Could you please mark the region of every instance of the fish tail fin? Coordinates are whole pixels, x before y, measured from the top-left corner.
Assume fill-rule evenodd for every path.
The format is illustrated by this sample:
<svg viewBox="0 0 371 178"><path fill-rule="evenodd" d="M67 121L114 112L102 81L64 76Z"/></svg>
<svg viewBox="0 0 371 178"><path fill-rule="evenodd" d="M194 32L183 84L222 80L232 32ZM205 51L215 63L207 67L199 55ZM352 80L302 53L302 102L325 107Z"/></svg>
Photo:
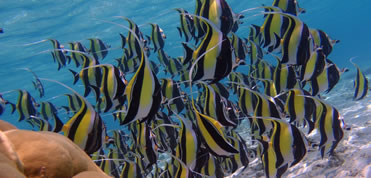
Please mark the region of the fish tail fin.
<svg viewBox="0 0 371 178"><path fill-rule="evenodd" d="M70 64L71 60L71 57L70 56L66 56L67 60L67 64Z"/></svg>
<svg viewBox="0 0 371 178"><path fill-rule="evenodd" d="M73 84L77 84L75 83L79 80L79 76L78 73L74 71L71 69L68 70L73 74L74 80Z"/></svg>
<svg viewBox="0 0 371 178"><path fill-rule="evenodd" d="M182 32L181 28L177 27L180 37L182 38Z"/></svg>
<svg viewBox="0 0 371 178"><path fill-rule="evenodd" d="M190 62L191 62L191 61L193 54L194 50L190 48L190 47L185 44L187 43L182 43L184 50L184 54L185 52L184 56L185 56L183 61L183 65L185 65Z"/></svg>
<svg viewBox="0 0 371 178"><path fill-rule="evenodd" d="M126 37L122 34L121 33L119 34L121 38L121 45L122 43L121 48L124 49L125 48L126 42Z"/></svg>
<svg viewBox="0 0 371 178"><path fill-rule="evenodd" d="M13 103L9 102L6 104L10 104L11 106L11 114L13 114L14 113L16 109L16 105Z"/></svg>

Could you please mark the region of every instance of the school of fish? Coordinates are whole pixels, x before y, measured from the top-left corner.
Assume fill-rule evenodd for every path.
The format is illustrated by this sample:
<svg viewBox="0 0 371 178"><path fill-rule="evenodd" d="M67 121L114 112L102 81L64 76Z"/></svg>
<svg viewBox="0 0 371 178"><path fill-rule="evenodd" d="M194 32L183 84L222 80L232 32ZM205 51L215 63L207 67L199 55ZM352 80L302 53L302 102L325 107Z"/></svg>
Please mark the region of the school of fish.
<svg viewBox="0 0 371 178"><path fill-rule="evenodd" d="M5 93L0 93L0 116L7 107L11 107L11 113L18 112L18 122L27 122L36 130L57 132L65 135L87 153L106 174L116 177L214 177L236 176L242 173L252 161L261 160L266 177L280 177L291 167L301 162L309 150L317 149L322 158L333 155L344 134L344 123L337 109L323 100L320 95L331 91L348 69L340 69L329 57L335 44L340 41L332 39L323 30L310 28L298 16L306 10L301 8L296 0L274 0L271 6L262 6L235 13L225 0L196 0L194 14L182 8L173 9L180 17L178 30L180 38L185 40L178 45L184 48L184 54L177 57L171 57L165 52L166 34L158 24L150 23L151 33L145 36L134 21L126 17L117 17L122 23L107 22L128 33L120 33L122 56L116 57L117 64L103 63L111 48L99 38L88 38L90 45L87 49L82 42L70 42L65 46L55 39L44 39L52 44L51 53L58 70L63 70L73 63L80 71L69 70L73 75L71 79L74 85L81 81L84 87L84 94L80 94L69 86L53 80L39 77L29 68L21 68L32 73L35 80L32 82L39 95L40 101L31 96L30 92L22 89L13 90L18 93L18 100L13 102L6 100ZM65 95L68 106L58 106L41 98L48 89L43 87L43 82L54 82L73 92ZM357 71L354 83L354 100L360 100L366 97L368 89L368 80L356 63L351 60ZM244 15L254 10L265 19L261 25L249 24ZM101 115L109 113L121 129L112 130ZM238 29L242 26L250 27L248 36L239 36ZM307 138L314 130L319 142ZM92 96L96 103L90 103L85 97ZM61 119L58 115L62 110L68 113ZM242 136L240 130L249 133Z"/></svg>

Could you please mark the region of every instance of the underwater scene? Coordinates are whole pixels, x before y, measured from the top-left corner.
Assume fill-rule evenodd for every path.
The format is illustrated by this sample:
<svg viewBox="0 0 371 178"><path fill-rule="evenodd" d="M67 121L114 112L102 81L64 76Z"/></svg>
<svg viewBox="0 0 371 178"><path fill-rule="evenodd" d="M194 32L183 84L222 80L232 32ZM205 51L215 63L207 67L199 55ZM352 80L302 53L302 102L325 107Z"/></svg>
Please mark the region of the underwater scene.
<svg viewBox="0 0 371 178"><path fill-rule="evenodd" d="M371 1L359 0L349 2L310 0L136 0L87 1L81 0L34 0L30 1L1 0L0 8L0 177L209 177L371 177L371 107L368 80L371 76L371 36L369 31L371 23L367 17Z"/></svg>

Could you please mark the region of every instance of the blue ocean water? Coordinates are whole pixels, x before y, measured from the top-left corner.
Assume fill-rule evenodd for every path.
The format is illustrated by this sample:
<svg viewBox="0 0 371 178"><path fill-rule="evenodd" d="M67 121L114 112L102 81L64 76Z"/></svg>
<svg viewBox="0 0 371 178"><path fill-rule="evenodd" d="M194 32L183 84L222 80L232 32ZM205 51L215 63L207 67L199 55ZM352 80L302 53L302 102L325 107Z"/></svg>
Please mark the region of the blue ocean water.
<svg viewBox="0 0 371 178"><path fill-rule="evenodd" d="M59 0L2 0L0 4L0 28L4 28L4 33L0 35L0 93L18 89L26 89L38 101L50 100L57 105L66 105L66 97L50 98L71 92L58 85L48 82L43 82L45 89L45 98L40 99L37 92L32 86L33 75L27 71L19 69L26 67L32 69L39 77L53 79L73 87L78 93L83 93L83 87L80 82L76 86L72 85L73 78L68 68L76 69L71 65L58 71L49 50L53 48L50 42L31 45L25 45L45 39L56 39L66 46L69 41L81 41L88 47L88 38L99 38L111 46L108 56L104 59L103 63L117 64L114 59L121 56L119 33L127 34L127 30L103 21L110 21L121 24L128 24L114 16L122 16L128 17L135 21L145 34L150 34L151 27L148 23L158 23L167 36L165 50L170 56L183 56L183 50L180 44L182 41L176 28L179 24L179 14L172 9L181 7L193 13L195 1L171 0L112 0L108 1L94 0L69 0L65 1ZM353 80L355 69L353 65L349 62L349 58L357 56L354 60L364 71L370 70L371 64L370 56L371 44L371 36L369 30L371 26L370 15L368 11L371 6L371 1L367 0L340 1L336 0L298 0L300 6L307 11L299 16L310 28L322 29L334 39L339 39L340 43L336 44L329 58L342 68L347 66L350 70L342 80ZM228 0L230 7L237 13L245 9L256 7L263 4L270 5L273 0ZM250 24L262 25L263 19L262 15L255 16L259 11L252 11L245 14L244 24L240 26L237 34L243 37L248 36L248 28ZM17 123L18 113L10 114L10 107L0 118L23 128L31 128L24 123ZM18 95L15 91L3 95L6 99L15 103ZM112 116L103 114L104 119L111 120ZM109 125L112 129L119 127L116 125ZM353 90L351 86L347 86L349 90ZM62 117L63 121L68 119Z"/></svg>

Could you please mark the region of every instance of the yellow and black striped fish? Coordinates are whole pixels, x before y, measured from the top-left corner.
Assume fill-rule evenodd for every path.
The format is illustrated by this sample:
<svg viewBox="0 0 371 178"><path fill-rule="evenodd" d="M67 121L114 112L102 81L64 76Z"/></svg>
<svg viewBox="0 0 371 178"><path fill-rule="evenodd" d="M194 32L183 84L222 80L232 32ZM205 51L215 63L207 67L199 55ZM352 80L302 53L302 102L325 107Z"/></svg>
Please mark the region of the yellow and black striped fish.
<svg viewBox="0 0 371 178"><path fill-rule="evenodd" d="M53 57L54 62L57 62L58 64L58 70L60 70L60 68L65 67L67 62L70 60L69 56L66 56L63 50L63 47L57 40L53 39L48 39L50 40L52 44L54 49L51 53Z"/></svg>
<svg viewBox="0 0 371 178"><path fill-rule="evenodd" d="M321 30L317 29L310 29L310 31L314 45L315 49L317 46L317 48L319 47L323 49L323 52L325 56L329 56L329 55L332 51L332 49L335 44L341 42L338 40L334 40L329 37L326 33Z"/></svg>
<svg viewBox="0 0 371 178"><path fill-rule="evenodd" d="M76 51L84 52L84 53L88 52L87 48L85 46L84 47L82 43L78 42L73 42L69 43L71 50ZM75 63L76 67L78 67L84 63L84 59L81 55L80 53L76 52L71 52L71 58Z"/></svg>
<svg viewBox="0 0 371 178"><path fill-rule="evenodd" d="M205 18L210 20L223 34L227 34L232 30L234 22L234 18L231 9L225 0L203 0L199 15L205 17Z"/></svg>
<svg viewBox="0 0 371 178"><path fill-rule="evenodd" d="M203 85L205 92L205 97L203 107L204 108L203 113L204 114L211 117L212 118L216 119L218 122L224 126L227 126L236 127L237 123L231 120L230 119L227 114L225 109L227 102L226 104L226 99L220 95L209 85L203 84Z"/></svg>
<svg viewBox="0 0 371 178"><path fill-rule="evenodd" d="M155 141L155 137L149 126L148 126L146 122L142 122L140 123L137 119L137 122L132 124L136 124L137 130L138 132L136 136L137 136L135 144L136 149L135 151L142 157L139 159L143 160L145 169L149 168L154 164L155 164L158 158L158 147Z"/></svg>
<svg viewBox="0 0 371 178"><path fill-rule="evenodd" d="M146 54L141 51L146 49L146 44L144 44L146 40L144 38L142 33L136 23L130 19L125 17L120 17L123 19L127 21L128 21L131 31L129 31L127 36L126 38L126 42L128 45L128 59L135 57L137 57L140 59L142 58L141 54ZM141 43L144 46L142 47L141 48ZM137 36L138 40L136 38Z"/></svg>
<svg viewBox="0 0 371 178"><path fill-rule="evenodd" d="M141 171L141 170L136 162L129 161L125 161L123 165L122 170L120 176L120 178L140 178L144 177Z"/></svg>
<svg viewBox="0 0 371 178"><path fill-rule="evenodd" d="M327 67L323 70L321 74L320 74L309 82L311 86L311 93L314 97L315 96L323 92L327 92L327 93L331 91L333 87L337 84L340 79L340 75L344 72L348 71L347 70L346 68L341 70L331 61L328 59L326 59Z"/></svg>
<svg viewBox="0 0 371 178"><path fill-rule="evenodd" d="M235 58L229 38L224 34L213 24L208 20L204 18L197 16L193 16L199 19L206 27L206 33L204 38L198 48L194 51L193 56L193 64L196 63L196 73L192 77L192 81L198 81L196 80L207 81L213 83L217 82L225 77L229 75L232 70L234 58Z"/></svg>
<svg viewBox="0 0 371 178"><path fill-rule="evenodd" d="M101 39L96 38L92 38L87 40L91 41L90 42L90 47L89 51L94 58L94 59L98 60L102 60L107 56L108 52L108 50L109 46L105 44L104 43Z"/></svg>
<svg viewBox="0 0 371 178"><path fill-rule="evenodd" d="M128 111L124 120L119 124L124 125L130 123L136 120L143 122L154 117L160 107L161 101L161 86L156 76L151 69L147 57L144 53L144 49L141 49L141 62L138 70L131 79L126 87L125 94L127 98L128 104ZM135 36L136 40L139 40L139 38ZM144 47L140 43L140 48ZM133 34L130 35L134 36Z"/></svg>
<svg viewBox="0 0 371 178"><path fill-rule="evenodd" d="M284 11L283 12L291 14L296 16L300 13L305 13L305 9L300 8L298 3L297 0L274 0L273 4L272 5L280 8Z"/></svg>
<svg viewBox="0 0 371 178"><path fill-rule="evenodd" d="M276 50L279 50L281 46L280 41L286 31L288 27L288 19L279 13L283 13L281 9L277 7L264 7L265 11L268 12L274 12L271 14L267 14L265 18L265 20L263 24L259 29L262 37L263 43L263 48L267 48L268 52L272 52Z"/></svg>
<svg viewBox="0 0 371 178"><path fill-rule="evenodd" d="M298 18L295 16L283 13L277 13L277 14L288 18L289 23L287 29L282 37L281 41L282 49L282 58L281 60L282 64L302 65L306 63L310 56L310 49L311 51L310 43L311 37L308 26Z"/></svg>
<svg viewBox="0 0 371 178"><path fill-rule="evenodd" d="M96 99L97 102L100 95L100 93L99 89L101 85L101 81L102 77L101 70L97 68L91 66L95 66L99 64L98 60L97 60L93 57L81 52L82 53L80 53L84 60L83 66L82 70L78 73L70 69L69 69L71 73L72 73L74 77L74 81L73 84L76 84L80 77L85 88L84 97L88 96L88 95L91 91L92 88L95 93Z"/></svg>
<svg viewBox="0 0 371 178"><path fill-rule="evenodd" d="M13 114L16 109L16 105L3 98L2 94L0 92L0 114L1 116L4 111L7 104L8 106L8 104L11 105L12 109L11 113Z"/></svg>
<svg viewBox="0 0 371 178"><path fill-rule="evenodd" d="M47 121L48 121L52 120L54 128L52 130L53 132L57 132L61 131L62 127L63 127L63 123L58 116L57 113L58 112L54 105L50 102L42 102L41 105L40 114L43 119Z"/></svg>
<svg viewBox="0 0 371 178"><path fill-rule="evenodd" d="M266 176L269 177L281 177L283 173L285 173L288 167L292 167L302 160L306 154L306 151L308 143L304 135L299 129L292 125L282 120L271 119L272 124L274 125L272 134L269 141L261 139L259 140L261 144L260 147L262 147L261 158Z"/></svg>
<svg viewBox="0 0 371 178"><path fill-rule="evenodd" d="M318 131L320 134L321 139L320 142L319 147L321 154L322 159L325 155L333 155L333 153L339 142L342 140L344 133L341 127L341 123L339 119L340 115L337 109L334 107L318 99L315 99L316 103L316 114L315 127Z"/></svg>
<svg viewBox="0 0 371 178"><path fill-rule="evenodd" d="M105 159L103 159L100 163L99 167L108 175L116 177L119 177L119 165L116 164L114 160L116 160L119 158L114 156L118 154L113 153L116 151L118 151L111 148L110 148L108 153Z"/></svg>
<svg viewBox="0 0 371 178"><path fill-rule="evenodd" d="M324 69L325 69L326 61L326 57L324 53L323 52L322 48L319 48L315 49L311 54L311 55L309 59L303 66L303 67L301 71L301 75L300 77L301 81L307 81L311 80L321 74Z"/></svg>
<svg viewBox="0 0 371 178"><path fill-rule="evenodd" d="M293 66L285 64L281 64L280 60L278 58L277 60L278 62L274 70L273 76L273 80L275 84L276 89L276 93L279 94L287 90L294 88L297 83L296 74L294 70Z"/></svg>
<svg viewBox="0 0 371 178"><path fill-rule="evenodd" d="M124 53L122 57L115 60L118 62L117 66L122 72L126 74L133 73L139 68L140 62L138 58L136 57L129 58L128 55L129 57L128 49L125 48L124 51Z"/></svg>
<svg viewBox="0 0 371 178"><path fill-rule="evenodd" d="M200 140L197 133L194 125L190 119L178 116L177 118L179 119L180 123L179 137L179 141L176 148L176 156L186 165L192 170L194 170L196 166L197 156L200 144Z"/></svg>
<svg viewBox="0 0 371 178"><path fill-rule="evenodd" d="M311 119L315 109L315 104L312 98L307 97L305 96L310 96L310 93L304 90L300 89L292 89L288 91L288 95L286 99L285 106L285 110L288 114L290 118L290 123L295 121L297 124L295 125L300 125L305 126L307 123L309 128L308 133L310 133L314 128L314 121L312 120Z"/></svg>
<svg viewBox="0 0 371 178"><path fill-rule="evenodd" d="M36 108L38 105L35 100L30 94L28 91L24 90L17 90L17 91L19 94L19 96L17 100L16 106L17 112L18 110L19 116L18 121L22 121L22 120L31 118L33 116L37 116L37 112Z"/></svg>
<svg viewBox="0 0 371 178"><path fill-rule="evenodd" d="M196 114L196 119L198 127L199 132L202 137L206 147L207 147L210 152L217 156L230 156L234 154L238 154L239 153L226 139L222 130L223 126L216 120L206 115L199 112L196 108L194 101L192 99L192 105L193 109Z"/></svg>
<svg viewBox="0 0 371 178"><path fill-rule="evenodd" d="M188 13L187 11L181 8L176 8L175 10L179 12L180 16L180 27L177 27L177 28L179 32L181 38L183 33L184 36L186 42L189 42L195 35L194 24L192 16L187 15Z"/></svg>
<svg viewBox="0 0 371 178"><path fill-rule="evenodd" d="M164 39L166 39L166 37L163 31L159 26L160 25L156 24L150 23L151 27L152 27L151 36L151 41L153 42L154 48L154 52L156 52L160 49L163 49L165 44Z"/></svg>
<svg viewBox="0 0 371 178"><path fill-rule="evenodd" d="M68 112L72 111L73 114L77 113L81 107L82 103L81 99L77 96L79 95L71 94L65 94L66 97L67 95L68 101L68 106L62 106L62 108L63 108Z"/></svg>
<svg viewBox="0 0 371 178"><path fill-rule="evenodd" d="M124 101L124 93L127 81L126 80L123 73L116 67L110 64L103 64L101 65L91 66L101 68L102 72L102 75L100 91L103 95L103 98L105 102L104 111L105 112L107 112L113 109L116 109L122 105Z"/></svg>
<svg viewBox="0 0 371 178"><path fill-rule="evenodd" d="M162 82L161 89L162 95L164 99L163 98L163 103L170 107L169 109L168 107L169 113L170 116L172 114L172 112L179 113L185 108L184 104L180 90L180 86L179 85L176 81L169 79L161 79L161 84Z"/></svg>
<svg viewBox="0 0 371 178"><path fill-rule="evenodd" d="M104 142L106 133L104 124L100 116L94 109L92 105L83 97L71 88L59 82L53 80L47 79L42 79L44 80L53 82L59 84L72 91L74 95L78 96L81 102L81 106L79 110L63 125L62 131L66 137L70 139L88 154L92 154L102 147L101 146Z"/></svg>
<svg viewBox="0 0 371 178"><path fill-rule="evenodd" d="M362 99L366 96L369 89L368 84L368 80L364 73L361 70L358 65L357 65L350 60L351 63L357 68L356 79L354 80L354 84L355 92L353 97L354 98L352 99L357 101Z"/></svg>

